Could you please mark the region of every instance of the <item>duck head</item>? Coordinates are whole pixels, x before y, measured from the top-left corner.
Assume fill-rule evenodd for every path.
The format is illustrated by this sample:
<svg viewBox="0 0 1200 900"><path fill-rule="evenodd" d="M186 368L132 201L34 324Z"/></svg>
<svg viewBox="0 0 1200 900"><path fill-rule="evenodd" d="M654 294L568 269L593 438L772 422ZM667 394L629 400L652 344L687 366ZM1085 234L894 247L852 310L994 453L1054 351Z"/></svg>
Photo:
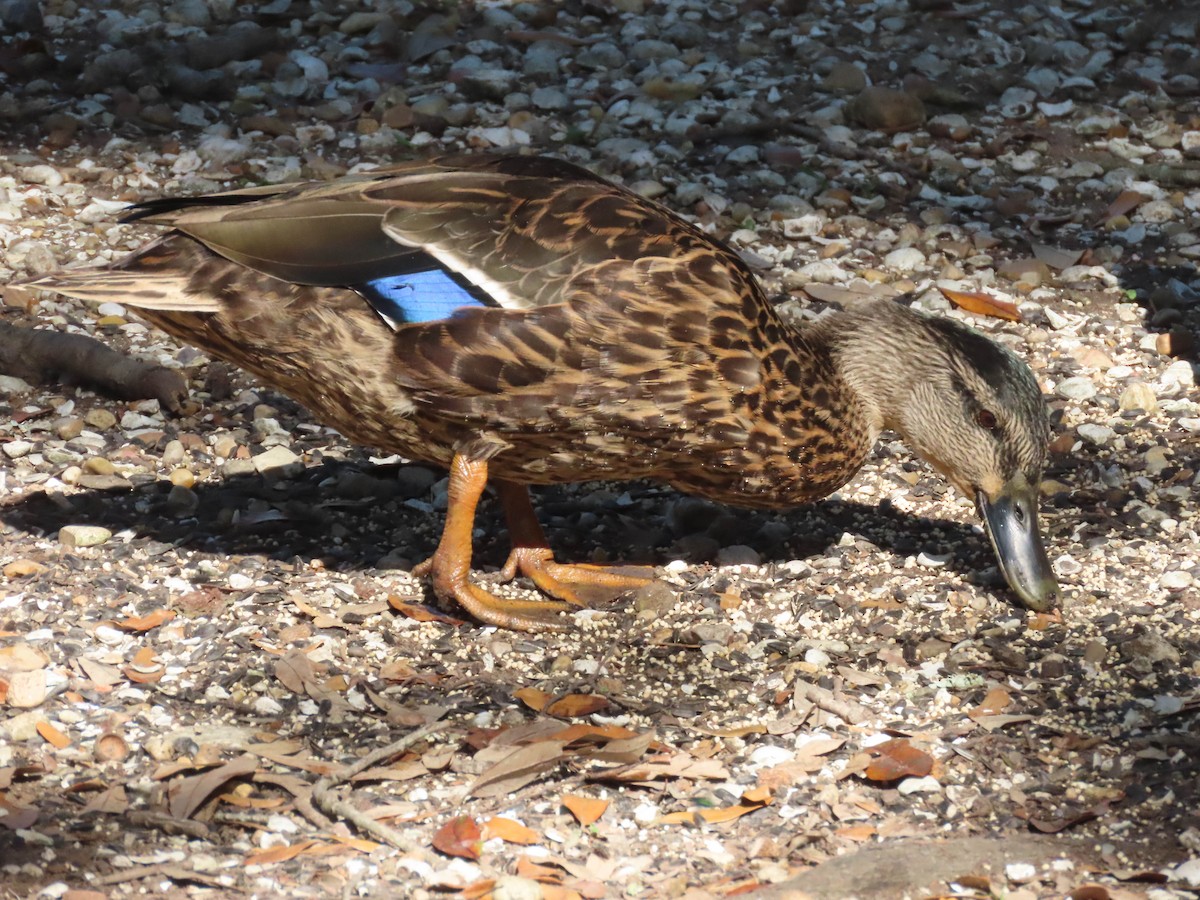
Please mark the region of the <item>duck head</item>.
<svg viewBox="0 0 1200 900"><path fill-rule="evenodd" d="M875 343L873 375L859 365L851 383L873 383L862 393L875 409L877 424L897 431L905 442L976 504L1007 583L1027 608L1044 611L1055 606L1059 589L1039 531L1039 490L1051 429L1044 399L1030 368L1013 352L954 320L927 316L890 302L857 337Z"/></svg>

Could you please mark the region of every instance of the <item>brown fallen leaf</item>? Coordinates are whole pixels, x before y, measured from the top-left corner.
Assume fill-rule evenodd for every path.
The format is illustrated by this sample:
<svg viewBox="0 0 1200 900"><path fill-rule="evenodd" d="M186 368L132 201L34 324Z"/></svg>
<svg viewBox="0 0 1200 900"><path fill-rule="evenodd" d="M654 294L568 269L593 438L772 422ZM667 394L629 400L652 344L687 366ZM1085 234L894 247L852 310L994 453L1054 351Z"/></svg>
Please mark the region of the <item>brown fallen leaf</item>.
<svg viewBox="0 0 1200 900"><path fill-rule="evenodd" d="M395 594L389 594L388 603L394 610L411 619L422 622L436 622L449 625L460 626L466 624L464 620L457 618L427 605L407 602Z"/></svg>
<svg viewBox="0 0 1200 900"><path fill-rule="evenodd" d="M942 294L954 305L971 313L1014 321L1021 321L1021 316L1016 306L1010 302L999 299L985 292L968 292L939 287Z"/></svg>
<svg viewBox="0 0 1200 900"><path fill-rule="evenodd" d="M460 900L491 900L496 884L495 879L483 879L460 888L455 896Z"/></svg>
<svg viewBox="0 0 1200 900"><path fill-rule="evenodd" d="M516 874L520 877L536 881L543 885L552 885L561 884L564 875L558 868L535 862L526 856L522 856L517 859Z"/></svg>
<svg viewBox="0 0 1200 900"><path fill-rule="evenodd" d="M13 831L31 828L37 820L40 811L35 807L24 807L10 801L2 794L0 794L0 810L4 814L0 814L0 826Z"/></svg>
<svg viewBox="0 0 1200 900"><path fill-rule="evenodd" d="M174 611L163 608L159 608L145 615L126 618L115 623L115 627L124 630L136 632L146 632L162 625L174 619L176 615Z"/></svg>
<svg viewBox="0 0 1200 900"><path fill-rule="evenodd" d="M975 719L985 716L993 716L1002 713L1012 702L1012 697L1004 688L997 686L990 689L982 702L978 706L967 713L970 718Z"/></svg>
<svg viewBox="0 0 1200 900"><path fill-rule="evenodd" d="M866 777L871 780L887 782L910 776L922 777L932 772L934 761L931 756L915 747L906 739L893 739L869 748L865 751L871 760L865 770Z"/></svg>
<svg viewBox="0 0 1200 900"><path fill-rule="evenodd" d="M834 832L837 836L854 842L859 843L869 840L877 834L875 826L867 824L857 824L838 829Z"/></svg>
<svg viewBox="0 0 1200 900"><path fill-rule="evenodd" d="M1017 815L1026 819L1030 826L1042 833L1055 834L1073 827L1099 818L1108 812L1111 804L1110 800L1105 800L1088 809L1054 819L1049 819L1032 816L1023 815L1021 810L1017 810Z"/></svg>
<svg viewBox="0 0 1200 900"><path fill-rule="evenodd" d="M485 823L482 830L483 840L498 838L508 843L527 845L539 843L541 839L538 833L514 820L506 817L494 817Z"/></svg>
<svg viewBox="0 0 1200 900"><path fill-rule="evenodd" d="M316 840L304 840L291 845L276 846L253 853L244 860L243 865L266 865L291 860L318 844Z"/></svg>
<svg viewBox="0 0 1200 900"><path fill-rule="evenodd" d="M772 796L770 791L760 786L744 792L738 804L733 806L672 813L659 817L658 822L664 824L686 823L694 821L697 816L710 824L718 824L735 820L763 808L771 802Z"/></svg>
<svg viewBox="0 0 1200 900"><path fill-rule="evenodd" d="M171 817L183 819L190 818L206 801L209 797L230 780L253 774L257 768L257 761L253 756L246 754L219 767L197 775L185 777L168 785L167 791L168 807Z"/></svg>
<svg viewBox="0 0 1200 900"><path fill-rule="evenodd" d="M452 818L435 833L432 843L435 849L446 855L475 860L479 859L481 851L482 835L480 828L471 816L462 815Z"/></svg>
<svg viewBox="0 0 1200 900"><path fill-rule="evenodd" d="M36 725L36 730L41 737L57 749L63 749L71 745L71 739L46 720L39 720Z"/></svg>
<svg viewBox="0 0 1200 900"><path fill-rule="evenodd" d="M553 695L539 689L531 687L525 687L514 692L514 696L528 707L537 712L543 711L553 699Z"/></svg>
<svg viewBox="0 0 1200 900"><path fill-rule="evenodd" d="M332 776L342 768L338 764L325 760L314 758L296 742L279 741L274 743L262 743L248 744L243 748L248 752L281 765L306 771L323 776Z"/></svg>
<svg viewBox="0 0 1200 900"><path fill-rule="evenodd" d="M1061 270L1076 264L1083 255L1083 250L1066 250L1049 245L1033 242L1031 246L1035 257L1051 268Z"/></svg>
<svg viewBox="0 0 1200 900"><path fill-rule="evenodd" d="M578 751L580 754L599 761L624 764L634 763L641 759L654 742L652 734L646 733L629 738L610 741L599 747L590 748L582 748ZM659 744L658 746L665 749L665 745Z"/></svg>
<svg viewBox="0 0 1200 900"><path fill-rule="evenodd" d="M632 764L592 773L587 780L623 783L650 784L659 780L679 779L702 780L726 780L729 776L728 770L716 759L697 759L685 753L679 753L672 755L661 755Z"/></svg>
<svg viewBox="0 0 1200 900"><path fill-rule="evenodd" d="M1145 195L1133 190L1126 189L1121 192L1100 215L1094 224L1100 225L1116 217L1126 215L1150 198Z"/></svg>
<svg viewBox="0 0 1200 900"><path fill-rule="evenodd" d="M592 714L608 708L611 704L607 699L599 695L587 694L569 694L551 702L544 710L547 714L564 718L575 718Z"/></svg>
<svg viewBox="0 0 1200 900"><path fill-rule="evenodd" d="M1034 717L1030 715L1021 715L1000 714L996 715L984 715L972 716L972 720L978 725L983 728L990 731L1010 725L1033 721Z"/></svg>
<svg viewBox="0 0 1200 900"><path fill-rule="evenodd" d="M601 743L638 737L638 733L630 729L614 725L594 725L578 722L546 736L550 739L560 740L569 745L588 742Z"/></svg>
<svg viewBox="0 0 1200 900"><path fill-rule="evenodd" d="M95 687L102 689L110 688L124 681L124 676L117 667L86 658L82 658L72 661L74 665L76 662L79 668Z"/></svg>
<svg viewBox="0 0 1200 900"><path fill-rule="evenodd" d="M610 805L610 801L605 799L585 797L571 794L564 794L560 802L576 819L583 826L589 826L599 819Z"/></svg>
<svg viewBox="0 0 1200 900"><path fill-rule="evenodd" d="M124 815L128 810L129 806L124 786L120 784L116 784L94 794L83 808L83 813L102 813L114 815Z"/></svg>
<svg viewBox="0 0 1200 900"><path fill-rule="evenodd" d="M518 748L506 755L479 776L468 792L469 796L480 797L500 796L519 789L539 778L542 774L557 765L563 759L565 743L559 741L541 741Z"/></svg>
<svg viewBox="0 0 1200 900"><path fill-rule="evenodd" d="M829 762L824 756L842 747L845 741L839 738L817 738L801 745L797 750L796 756L793 760L761 770L758 774L758 785L774 790L795 785L801 778L810 773L820 771Z"/></svg>
<svg viewBox="0 0 1200 900"><path fill-rule="evenodd" d="M434 685L440 682L443 676L433 673L420 673L406 660L393 660L380 667L379 677L386 681L398 683L416 683Z"/></svg>

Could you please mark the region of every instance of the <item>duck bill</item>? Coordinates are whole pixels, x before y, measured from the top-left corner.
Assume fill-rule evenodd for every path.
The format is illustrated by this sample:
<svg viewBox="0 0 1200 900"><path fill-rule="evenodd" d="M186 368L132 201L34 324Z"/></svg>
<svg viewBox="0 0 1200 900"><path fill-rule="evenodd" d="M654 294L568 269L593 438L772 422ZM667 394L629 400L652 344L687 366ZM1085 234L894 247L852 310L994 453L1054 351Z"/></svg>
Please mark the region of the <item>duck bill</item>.
<svg viewBox="0 0 1200 900"><path fill-rule="evenodd" d="M1022 478L1004 485L995 498L990 498L981 490L976 492L977 505L998 560L1000 570L1011 588L1027 608L1037 611L1051 610L1057 603L1058 585L1046 553L1038 526L1038 492L1036 486L1030 485Z"/></svg>

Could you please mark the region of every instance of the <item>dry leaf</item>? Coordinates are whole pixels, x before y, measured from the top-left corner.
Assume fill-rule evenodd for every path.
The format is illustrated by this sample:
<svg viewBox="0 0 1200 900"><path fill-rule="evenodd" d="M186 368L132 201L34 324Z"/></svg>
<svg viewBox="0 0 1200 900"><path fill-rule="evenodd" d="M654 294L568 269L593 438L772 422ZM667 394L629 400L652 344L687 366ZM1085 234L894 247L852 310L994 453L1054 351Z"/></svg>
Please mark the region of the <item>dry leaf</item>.
<svg viewBox="0 0 1200 900"><path fill-rule="evenodd" d="M1116 217L1125 215L1131 212L1148 199L1147 196L1133 190L1126 189L1122 191L1100 215L1094 224L1101 224Z"/></svg>
<svg viewBox="0 0 1200 900"><path fill-rule="evenodd" d="M894 739L867 749L866 753L872 758L865 771L866 777L874 781L892 781L909 776L923 777L932 771L934 761L932 757L913 746L906 739Z"/></svg>
<svg viewBox="0 0 1200 900"><path fill-rule="evenodd" d="M1083 255L1083 250L1067 250L1039 243L1033 242L1031 246L1036 258L1051 268L1061 270L1076 264Z"/></svg>
<svg viewBox="0 0 1200 900"><path fill-rule="evenodd" d="M630 729L614 725L594 725L583 723L573 724L545 736L550 739L560 740L569 745L591 741L601 743L639 737L638 733Z"/></svg>
<svg viewBox="0 0 1200 900"><path fill-rule="evenodd" d="M545 708L545 712L550 715L566 718L574 718L589 715L610 707L610 702L602 696L590 694L569 694L551 703Z"/></svg>
<svg viewBox="0 0 1200 900"><path fill-rule="evenodd" d="M508 843L527 845L538 843L541 839L538 833L514 820L506 817L494 817L485 823L483 827L483 840L498 838Z"/></svg>
<svg viewBox="0 0 1200 900"><path fill-rule="evenodd" d="M323 776L331 775L340 770L340 766L335 763L314 758L306 752L298 742L281 741L273 743L246 744L244 750L284 766L305 770Z"/></svg>
<svg viewBox="0 0 1200 900"><path fill-rule="evenodd" d="M464 620L452 616L426 605L407 602L395 594L389 594L388 603L393 609L409 618L423 622L437 622L457 626L466 624Z"/></svg>
<svg viewBox="0 0 1200 900"><path fill-rule="evenodd" d="M40 811L35 807L23 807L13 803L0 794L0 821L0 825L13 831L31 828L37 820Z"/></svg>
<svg viewBox="0 0 1200 900"><path fill-rule="evenodd" d="M411 664L404 660L394 660L381 666L379 673L380 678L386 681L398 683L410 683L414 682L423 684L434 685L440 682L444 676L434 673L422 673L413 668Z"/></svg>
<svg viewBox="0 0 1200 900"><path fill-rule="evenodd" d="M291 650L275 662L273 668L275 677L286 687L294 693L305 693L308 685L315 682L319 673L317 667L303 651L297 650Z"/></svg>
<svg viewBox="0 0 1200 900"><path fill-rule="evenodd" d="M1013 303L996 298L985 292L967 292L938 287L942 294L956 306L974 314L983 315L1013 321L1021 321L1021 316L1017 308Z"/></svg>
<svg viewBox="0 0 1200 900"><path fill-rule="evenodd" d="M580 824L585 827L591 825L601 817L610 804L609 800L565 794L560 801L563 806L568 809Z"/></svg>
<svg viewBox="0 0 1200 900"><path fill-rule="evenodd" d="M460 888L455 896L460 900L492 900L493 895L496 883L495 879L483 879Z"/></svg>
<svg viewBox="0 0 1200 900"><path fill-rule="evenodd" d="M116 627L124 630L138 632L146 632L174 619L176 614L172 611L164 608L159 608L143 616L130 617L114 623Z"/></svg>
<svg viewBox="0 0 1200 900"><path fill-rule="evenodd" d="M770 791L760 786L744 793L737 805L727 807L703 809L692 812L677 812L660 817L657 822L667 824L691 822L698 816L709 824L718 824L735 820L745 815L763 808L771 802L772 798Z"/></svg>
<svg viewBox="0 0 1200 900"><path fill-rule="evenodd" d="M257 768L256 760L251 755L244 755L224 765L198 775L186 777L169 785L167 789L169 814L175 818L186 819L191 817L215 791L231 780L253 774Z"/></svg>
<svg viewBox="0 0 1200 900"><path fill-rule="evenodd" d="M696 759L684 753L679 753L672 756L659 756L630 765L601 771L589 776L590 780L624 783L651 783L657 780L683 778L691 780L726 780L729 776L728 770L716 759Z"/></svg>
<svg viewBox="0 0 1200 900"><path fill-rule="evenodd" d="M57 749L63 749L71 745L71 740L64 734L47 721L42 720L36 723L36 730L41 737Z"/></svg>
<svg viewBox="0 0 1200 900"><path fill-rule="evenodd" d="M123 785L116 784L97 793L89 799L83 810L86 813L102 813L116 815L124 815L128 810L128 803Z"/></svg>
<svg viewBox="0 0 1200 900"><path fill-rule="evenodd" d="M514 692L514 696L528 707L535 711L540 712L546 708L553 698L553 696L542 690L531 687L525 687Z"/></svg>
<svg viewBox="0 0 1200 900"><path fill-rule="evenodd" d="M798 747L796 757L791 761L761 770L758 775L758 785L774 790L794 785L805 775L821 770L828 762L823 756L841 747L845 739L821 737L807 742Z"/></svg>
<svg viewBox="0 0 1200 900"><path fill-rule="evenodd" d="M998 686L990 689L981 704L967 713L973 720L986 716L994 716L1004 711L1012 702L1011 695L1003 688Z"/></svg>
<svg viewBox="0 0 1200 900"><path fill-rule="evenodd" d="M876 827L866 824L858 824L836 830L835 834L840 837L856 842L863 842L869 840L876 834Z"/></svg>
<svg viewBox="0 0 1200 900"><path fill-rule="evenodd" d="M612 740L602 746L587 750L579 750L580 754L599 761L626 764L630 764L640 760L654 741L652 734L648 733L621 740Z"/></svg>
<svg viewBox="0 0 1200 900"><path fill-rule="evenodd" d="M438 829L434 836L432 843L435 849L446 855L476 860L480 857L482 834L473 818L464 815L455 817Z"/></svg>
<svg viewBox="0 0 1200 900"><path fill-rule="evenodd" d="M315 840L305 840L291 845L277 846L253 853L244 860L244 865L264 865L291 860L317 844Z"/></svg>
<svg viewBox="0 0 1200 900"><path fill-rule="evenodd" d="M500 796L516 790L534 781L544 772L558 764L563 756L564 743L560 741L541 741L517 749L506 755L495 764L480 775L469 791L469 796L480 797Z"/></svg>
<svg viewBox="0 0 1200 900"><path fill-rule="evenodd" d="M356 775L352 778L352 782L393 781L404 781L422 777L429 774L430 769L422 762L418 760L400 761L388 767L378 767L367 770Z"/></svg>
<svg viewBox="0 0 1200 900"><path fill-rule="evenodd" d="M517 861L516 874L520 877L536 881L544 885L560 884L563 879L562 873L556 868L536 862L525 856L520 856Z"/></svg>
<svg viewBox="0 0 1200 900"><path fill-rule="evenodd" d="M80 658L75 661L86 676L97 688L110 688L124 681L124 676L117 667L86 658Z"/></svg>

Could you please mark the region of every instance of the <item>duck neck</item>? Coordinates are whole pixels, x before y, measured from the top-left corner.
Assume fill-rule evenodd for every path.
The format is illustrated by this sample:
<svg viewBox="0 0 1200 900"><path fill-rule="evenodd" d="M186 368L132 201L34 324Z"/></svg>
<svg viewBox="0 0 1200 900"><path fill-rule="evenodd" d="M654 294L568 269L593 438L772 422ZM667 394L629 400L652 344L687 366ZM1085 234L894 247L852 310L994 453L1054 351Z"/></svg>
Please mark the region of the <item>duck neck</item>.
<svg viewBox="0 0 1200 900"><path fill-rule="evenodd" d="M921 383L924 363L932 359L934 347L924 348L925 329L921 327L922 315L890 300L875 300L857 304L847 310L829 315L815 326L824 339L839 372L860 403L873 441L885 428L904 434L903 413L910 403L915 387Z"/></svg>

